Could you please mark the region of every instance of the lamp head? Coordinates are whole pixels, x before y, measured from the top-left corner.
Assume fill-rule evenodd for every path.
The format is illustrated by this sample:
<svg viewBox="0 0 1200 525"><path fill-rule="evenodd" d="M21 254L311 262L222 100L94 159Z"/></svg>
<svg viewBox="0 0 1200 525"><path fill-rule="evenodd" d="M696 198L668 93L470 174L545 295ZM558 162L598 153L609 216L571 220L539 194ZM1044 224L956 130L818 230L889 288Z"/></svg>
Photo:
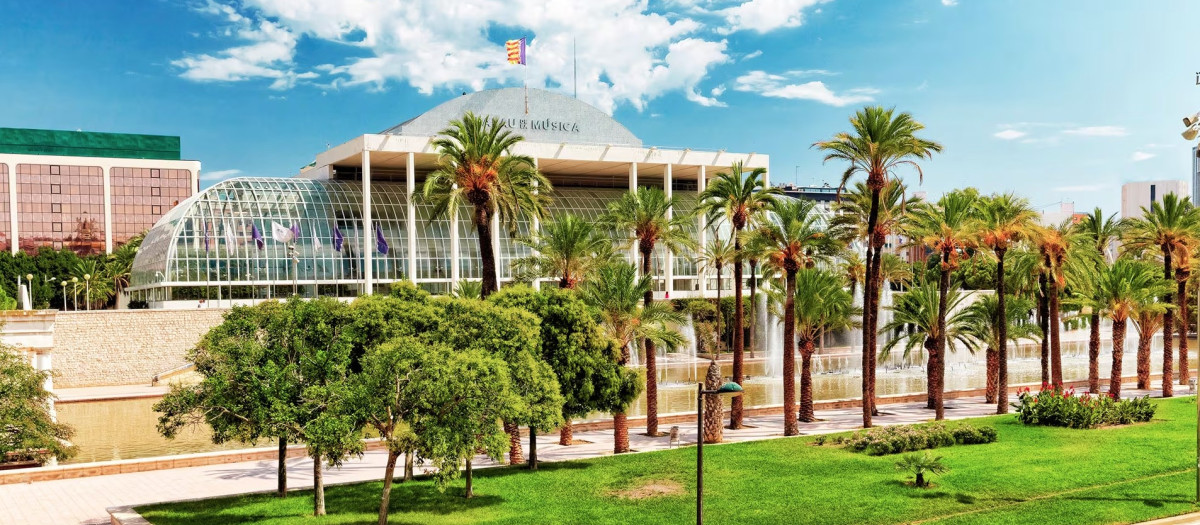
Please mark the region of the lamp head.
<svg viewBox="0 0 1200 525"><path fill-rule="evenodd" d="M743 392L743 388L738 384L734 382L727 382L718 388L715 393L719 395L741 395Z"/></svg>
<svg viewBox="0 0 1200 525"><path fill-rule="evenodd" d="M1200 132L1200 127L1195 126L1191 126L1181 133L1182 137L1186 140L1194 140Z"/></svg>
<svg viewBox="0 0 1200 525"><path fill-rule="evenodd" d="M91 276L90 274L85 274L84 277L85 280L90 280Z"/></svg>
<svg viewBox="0 0 1200 525"><path fill-rule="evenodd" d="M33 274L26 274L26 280L28 281L32 281L33 276L31 275Z"/></svg>
<svg viewBox="0 0 1200 525"><path fill-rule="evenodd" d="M1183 118L1183 122L1186 127L1190 127L1194 125L1198 122L1200 122L1200 111L1190 116Z"/></svg>
<svg viewBox="0 0 1200 525"><path fill-rule="evenodd" d="M72 277L71 281L74 283L77 283L79 281L78 277Z"/></svg>

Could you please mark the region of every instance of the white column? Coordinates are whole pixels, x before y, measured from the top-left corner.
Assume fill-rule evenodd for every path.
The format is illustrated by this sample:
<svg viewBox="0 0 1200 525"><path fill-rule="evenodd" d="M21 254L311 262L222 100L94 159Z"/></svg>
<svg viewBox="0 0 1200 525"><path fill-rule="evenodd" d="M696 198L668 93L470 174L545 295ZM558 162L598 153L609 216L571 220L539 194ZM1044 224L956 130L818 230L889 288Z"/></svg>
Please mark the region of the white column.
<svg viewBox="0 0 1200 525"><path fill-rule="evenodd" d="M417 219L414 199L415 191L415 153L408 152L406 162L406 179L407 213L406 227L407 231L407 243L408 279L415 284L417 263L416 252Z"/></svg>
<svg viewBox="0 0 1200 525"><path fill-rule="evenodd" d="M363 243L361 250L363 258L363 275L364 279L363 290L364 295L373 294L373 265L372 261L374 248L373 243L375 236L373 226L371 200L370 152L365 143L365 136L362 154L363 218L363 233L362 237Z"/></svg>
<svg viewBox="0 0 1200 525"><path fill-rule="evenodd" d="M539 238L541 231L541 226L539 217L535 215L531 220L530 231L529 233L532 238ZM540 290L540 282L539 278L535 277L532 282L533 289ZM538 158L533 158L533 166L536 171L539 167ZM539 189L538 185L535 180L533 190L534 194L539 194ZM532 255L536 256L540 254L536 249L532 251Z"/></svg>
<svg viewBox="0 0 1200 525"><path fill-rule="evenodd" d="M199 193L199 169L196 170L189 170L191 188L192 194Z"/></svg>
<svg viewBox="0 0 1200 525"><path fill-rule="evenodd" d="M705 248L707 244L707 238L706 217L702 214L697 214L697 229L698 253L702 252ZM706 276L706 266L699 266L697 273L697 279L699 283L699 288L700 296L703 297L707 289ZM704 192L706 188L706 167L702 165L698 167L697 186L697 193L698 195Z"/></svg>
<svg viewBox="0 0 1200 525"><path fill-rule="evenodd" d="M665 253L664 260L664 284L665 296L669 297L670 293L674 291L673 252L666 246L662 246ZM671 163L665 166L664 179L664 193L669 203L673 195L673 172ZM669 222L673 217L673 207L669 206L666 212L667 218Z"/></svg>
<svg viewBox="0 0 1200 525"><path fill-rule="evenodd" d="M451 277L450 288L451 290L456 286L460 279L461 272L460 263L460 252L458 214L460 210L454 209L449 212L450 230L450 251ZM457 183L452 186L457 190Z"/></svg>
<svg viewBox="0 0 1200 525"><path fill-rule="evenodd" d="M7 180L9 193L10 235L10 252L15 255L19 250L18 225L18 205L17 196L16 163L7 162Z"/></svg>
<svg viewBox="0 0 1200 525"><path fill-rule="evenodd" d="M632 193L636 193L638 185L638 164L635 162L630 164L629 173L629 191ZM637 244L635 241L630 249L630 260L638 271L640 274L639 255L637 249Z"/></svg>
<svg viewBox="0 0 1200 525"><path fill-rule="evenodd" d="M491 221L491 233L492 241L493 259L495 262L495 273L494 277L498 289L500 285L500 250L499 243L500 239L498 214L494 212ZM481 279L482 277L482 268L481 270Z"/></svg>
<svg viewBox="0 0 1200 525"><path fill-rule="evenodd" d="M103 173L103 198L104 220L105 242L105 254L111 254L113 250L113 234L111 180L111 166L101 166Z"/></svg>

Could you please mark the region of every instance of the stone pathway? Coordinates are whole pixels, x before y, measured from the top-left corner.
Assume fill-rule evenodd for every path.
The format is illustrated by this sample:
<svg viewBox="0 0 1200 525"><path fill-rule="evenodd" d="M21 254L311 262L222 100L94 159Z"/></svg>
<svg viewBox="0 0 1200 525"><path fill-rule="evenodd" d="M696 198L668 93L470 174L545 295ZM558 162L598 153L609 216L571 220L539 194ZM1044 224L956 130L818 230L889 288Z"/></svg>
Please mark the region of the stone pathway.
<svg viewBox="0 0 1200 525"><path fill-rule="evenodd" d="M109 519L105 509L112 506L139 505L185 499L206 498L275 489L276 464L272 460L38 482L30 484L0 485L0 524L108 524ZM591 443L566 447L557 444L558 434L538 436L538 457L543 462L588 458L612 454L612 430L575 432L574 438ZM326 484L337 484L381 479L386 458L385 452L377 451L346 462L341 468L328 470L325 475ZM861 409L818 410L819 423L801 424L801 432L806 435L854 430L861 426ZM724 431L725 442L742 442L782 437L782 418L778 416L746 418L747 429ZM934 415L921 403L880 405L884 414L874 419L877 426L928 422ZM994 414L995 405L984 403L982 396L947 401L947 419L961 419ZM307 459L288 460L289 488L311 487L311 462ZM643 452L666 449L671 446L668 437L650 438L631 428L630 443L634 451ZM695 444L696 424L679 424L680 445ZM1157 390L1131 390L1124 391L1124 396L1161 395Z"/></svg>

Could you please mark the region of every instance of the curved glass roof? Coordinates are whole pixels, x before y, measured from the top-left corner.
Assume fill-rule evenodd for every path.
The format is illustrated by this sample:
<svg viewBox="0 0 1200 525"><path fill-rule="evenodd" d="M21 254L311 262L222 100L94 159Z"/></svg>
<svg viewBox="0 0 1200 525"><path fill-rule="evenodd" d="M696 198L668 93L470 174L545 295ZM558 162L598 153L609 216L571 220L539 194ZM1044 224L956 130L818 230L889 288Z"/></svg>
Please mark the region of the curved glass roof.
<svg viewBox="0 0 1200 525"><path fill-rule="evenodd" d="M371 190L372 218L389 249L385 256L378 251L376 234L362 232L362 189L361 182L288 178L240 178L223 181L189 198L167 213L147 234L134 262L130 291L195 286L321 285L363 282L363 250L372 250L373 282L385 283L410 278L418 283L450 282L452 273L450 224L448 219L430 220L432 206L416 201L415 269L409 269L406 188L403 182L372 182ZM599 218L608 203L628 191L621 188L556 187L551 194L550 216L573 213L591 221ZM459 213L459 279L479 279L481 275L477 238L467 209ZM511 278L511 261L529 254L529 249L515 242L505 230L500 232L496 263L502 280ZM695 257L683 254L674 258L674 272L676 279L696 276ZM299 232L291 258L291 243L276 241L272 228L294 228ZM691 210L697 204L695 191L676 190L682 214ZM516 235L528 235L530 224L521 221ZM344 239L341 251L335 250L335 229ZM659 249L653 264L661 269L665 258Z"/></svg>

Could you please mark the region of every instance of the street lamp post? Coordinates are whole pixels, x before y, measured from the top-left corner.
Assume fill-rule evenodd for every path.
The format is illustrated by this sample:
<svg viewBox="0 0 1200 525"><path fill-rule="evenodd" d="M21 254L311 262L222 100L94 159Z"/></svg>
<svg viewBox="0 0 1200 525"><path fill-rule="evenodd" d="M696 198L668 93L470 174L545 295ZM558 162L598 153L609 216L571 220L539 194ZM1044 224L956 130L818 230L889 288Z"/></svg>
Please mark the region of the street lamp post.
<svg viewBox="0 0 1200 525"><path fill-rule="evenodd" d="M71 281L73 289L73 303L72 310L77 312L78 284L79 280L78 277L72 277Z"/></svg>
<svg viewBox="0 0 1200 525"><path fill-rule="evenodd" d="M1197 425L1196 448L1196 501L1200 503L1200 393L1196 393L1196 402L1197 408L1196 419ZM1181 134L1184 139L1190 142L1195 139L1200 131L1200 111L1190 116L1182 118L1186 130ZM1197 312L1198 330L1200 330L1200 290L1197 291ZM1186 359L1183 366L1189 366ZM1200 149L1196 153L1200 158Z"/></svg>
<svg viewBox="0 0 1200 525"><path fill-rule="evenodd" d="M697 478L696 521L697 525L703 525L703 460L704 424L705 394L711 394L735 396L742 394L743 390L741 386L733 382L728 382L713 390L706 390L703 383L698 383L697 412Z"/></svg>
<svg viewBox="0 0 1200 525"><path fill-rule="evenodd" d="M85 309L90 311L90 282L91 274L84 274L85 284Z"/></svg>
<svg viewBox="0 0 1200 525"><path fill-rule="evenodd" d="M66 287L68 283L67 279L62 279L60 283L62 291L63 303L63 310L67 310L68 303L66 300Z"/></svg>

